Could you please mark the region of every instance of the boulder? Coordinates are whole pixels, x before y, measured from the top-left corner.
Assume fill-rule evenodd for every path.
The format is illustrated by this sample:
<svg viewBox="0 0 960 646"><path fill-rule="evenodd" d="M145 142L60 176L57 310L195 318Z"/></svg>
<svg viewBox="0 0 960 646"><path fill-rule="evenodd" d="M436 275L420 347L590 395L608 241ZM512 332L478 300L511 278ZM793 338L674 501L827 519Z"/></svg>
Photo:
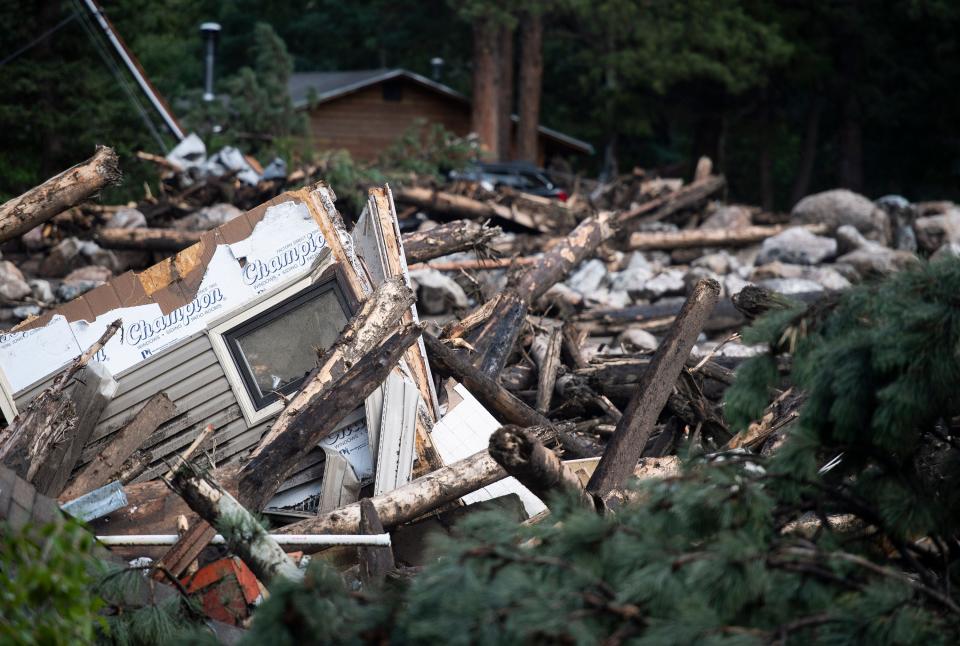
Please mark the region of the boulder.
<svg viewBox="0 0 960 646"><path fill-rule="evenodd" d="M49 281L41 279L34 279L27 281L31 289L33 298L42 303L49 304L54 302L55 297Z"/></svg>
<svg viewBox="0 0 960 646"><path fill-rule="evenodd" d="M817 264L834 256L837 250L837 242L832 238L816 235L802 227L793 227L767 239L762 244L761 249L756 261L758 265L776 261L789 263L810 265Z"/></svg>
<svg viewBox="0 0 960 646"><path fill-rule="evenodd" d="M919 248L931 254L945 244L952 243L960 243L960 209L952 209L943 214L917 218L914 222L914 229Z"/></svg>
<svg viewBox="0 0 960 646"><path fill-rule="evenodd" d="M635 292L641 290L647 281L653 277L653 272L647 267L638 266L636 267L629 267L621 271L610 274L610 281L611 289L629 292Z"/></svg>
<svg viewBox="0 0 960 646"><path fill-rule="evenodd" d="M870 239L885 244L890 241L890 224L888 214L866 197L845 189L834 189L805 197L794 206L791 215L791 221L798 224L826 224L831 232L844 225L851 225Z"/></svg>
<svg viewBox="0 0 960 646"><path fill-rule="evenodd" d="M943 245L933 254L931 255L930 260L935 261L945 258L960 258L960 243L951 242Z"/></svg>
<svg viewBox="0 0 960 646"><path fill-rule="evenodd" d="M703 229L736 229L751 226L752 222L750 211L745 207L737 205L726 205L718 208L714 211L704 220L700 226Z"/></svg>
<svg viewBox="0 0 960 646"><path fill-rule="evenodd" d="M774 262L754 268L749 277L754 282L773 279L803 279L815 281L827 290L839 290L849 288L852 283L832 266L812 266L789 264L778 262Z"/></svg>
<svg viewBox="0 0 960 646"><path fill-rule="evenodd" d="M629 295L635 299L645 299L653 301L668 295L675 295L685 293L684 272L673 269L669 269L657 275L645 282L639 290L631 291Z"/></svg>
<svg viewBox="0 0 960 646"><path fill-rule="evenodd" d="M69 302L104 283L100 281L88 280L74 280L69 283L65 282L58 287L56 293L58 299L62 302Z"/></svg>
<svg viewBox="0 0 960 646"><path fill-rule="evenodd" d="M573 289L586 296L597 290L603 282L607 275L607 269L605 263L599 259L593 258L582 263L566 282Z"/></svg>
<svg viewBox="0 0 960 646"><path fill-rule="evenodd" d="M724 275L736 270L740 267L740 263L737 258L725 251L721 251L704 255L692 261L692 266L705 268L716 274Z"/></svg>
<svg viewBox="0 0 960 646"><path fill-rule="evenodd" d="M147 222L143 213L137 209L128 207L120 207L108 221L108 227L119 228L143 228L147 226Z"/></svg>
<svg viewBox="0 0 960 646"><path fill-rule="evenodd" d="M64 278L64 283L74 283L82 281L91 281L99 283L103 283L109 280L112 276L112 272L107 268L96 265L90 265L76 269Z"/></svg>
<svg viewBox="0 0 960 646"><path fill-rule="evenodd" d="M618 337L617 341L624 351L628 353L632 353L640 351L649 352L654 352L659 346L659 341L653 334L641 328L631 327L623 331Z"/></svg>
<svg viewBox="0 0 960 646"><path fill-rule="evenodd" d="M80 267L92 264L105 267L114 272L120 271L123 267L113 252L103 249L93 242L89 241L81 241L74 237L70 237L63 240L51 250L41 264L39 272L44 277L57 277L62 276Z"/></svg>
<svg viewBox="0 0 960 646"><path fill-rule="evenodd" d="M884 275L913 266L919 261L913 253L889 248L865 238L853 227L849 225L844 225L837 230L837 239L841 242L841 246L849 251L837 259L837 264L845 264L854 267L861 278Z"/></svg>
<svg viewBox="0 0 960 646"><path fill-rule="evenodd" d="M227 203L220 203L203 208L175 222L173 227L181 230L198 231L206 231L219 226L237 217L243 213L239 208Z"/></svg>
<svg viewBox="0 0 960 646"><path fill-rule="evenodd" d="M913 223L917 216L916 208L905 198L898 195L886 195L875 201L875 205L887 213L890 224L892 237L891 244L896 249L913 252L917 251L917 241L913 227Z"/></svg>
<svg viewBox="0 0 960 646"><path fill-rule="evenodd" d="M0 297L8 301L17 301L33 294L29 285L25 280L23 275L17 267L10 261L4 260L0 262Z"/></svg>
<svg viewBox="0 0 960 646"><path fill-rule="evenodd" d="M818 283L808 279L798 278L777 278L760 281L759 285L771 290L785 295L822 292L826 290Z"/></svg>

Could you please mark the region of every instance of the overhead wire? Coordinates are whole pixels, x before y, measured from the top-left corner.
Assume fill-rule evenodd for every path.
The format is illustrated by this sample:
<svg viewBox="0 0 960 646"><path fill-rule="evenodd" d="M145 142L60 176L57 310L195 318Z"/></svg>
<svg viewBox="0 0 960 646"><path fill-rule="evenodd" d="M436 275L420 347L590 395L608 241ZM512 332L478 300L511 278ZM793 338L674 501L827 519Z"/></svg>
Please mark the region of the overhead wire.
<svg viewBox="0 0 960 646"><path fill-rule="evenodd" d="M71 14L49 29L25 45L21 47L4 58L0 62L0 68L34 47L47 38L64 27L79 16L76 12L72 12Z"/></svg>

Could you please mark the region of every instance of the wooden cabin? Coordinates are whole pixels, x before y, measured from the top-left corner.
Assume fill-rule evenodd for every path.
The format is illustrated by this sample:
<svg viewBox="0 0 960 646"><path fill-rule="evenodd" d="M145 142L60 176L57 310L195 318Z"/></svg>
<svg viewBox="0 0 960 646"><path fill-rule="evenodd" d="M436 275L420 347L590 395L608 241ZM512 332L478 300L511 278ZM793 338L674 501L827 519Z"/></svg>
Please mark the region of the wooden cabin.
<svg viewBox="0 0 960 646"><path fill-rule="evenodd" d="M307 111L312 145L318 149L347 149L355 159L370 161L374 159L419 119L440 124L459 136L466 136L471 130L471 103L467 97L447 86L404 69L380 69L355 71L295 73L289 79L288 88L295 107ZM593 154L593 147L588 143L540 125L537 164L543 167L553 156L568 157ZM513 127L515 136L517 118L514 114Z"/></svg>

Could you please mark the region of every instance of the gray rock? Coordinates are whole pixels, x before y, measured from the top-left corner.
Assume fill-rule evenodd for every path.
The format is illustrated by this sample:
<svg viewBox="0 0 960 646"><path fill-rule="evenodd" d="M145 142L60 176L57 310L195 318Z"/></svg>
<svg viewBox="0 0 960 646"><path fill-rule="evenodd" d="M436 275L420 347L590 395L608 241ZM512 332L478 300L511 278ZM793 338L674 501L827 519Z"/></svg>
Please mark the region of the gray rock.
<svg viewBox="0 0 960 646"><path fill-rule="evenodd" d="M811 280L830 290L837 290L846 289L852 285L846 277L831 266L811 266L790 264L774 262L755 268L749 277L754 282L773 279L800 279Z"/></svg>
<svg viewBox="0 0 960 646"><path fill-rule="evenodd" d="M49 246L48 241L43 237L42 226L37 226L27 232L21 236L21 242L29 251L36 251L44 249Z"/></svg>
<svg viewBox="0 0 960 646"><path fill-rule="evenodd" d="M703 279L711 279L717 281L721 286L720 297L725 295L723 288L723 277L705 267L692 267L684 276L685 290L688 295L692 292L696 284Z"/></svg>
<svg viewBox="0 0 960 646"><path fill-rule="evenodd" d="M142 228L147 226L147 222L144 214L137 209L128 207L122 207L108 220L108 226L118 228Z"/></svg>
<svg viewBox="0 0 960 646"><path fill-rule="evenodd" d="M593 258L582 263L566 282L573 289L586 296L598 289L603 282L607 275L607 269L605 263L599 259Z"/></svg>
<svg viewBox="0 0 960 646"><path fill-rule="evenodd" d="M785 295L807 293L813 293L825 291L823 286L818 283L808 279L798 278L779 278L760 281L759 285L771 290Z"/></svg>
<svg viewBox="0 0 960 646"><path fill-rule="evenodd" d="M631 353L640 351L653 352L659 347L659 341L654 335L647 331L640 328L628 328L621 333L618 338L618 342L625 352Z"/></svg>
<svg viewBox="0 0 960 646"><path fill-rule="evenodd" d="M25 280L23 275L17 267L10 261L4 260L0 262L0 297L8 301L16 301L24 298L32 294L31 288Z"/></svg>
<svg viewBox="0 0 960 646"><path fill-rule="evenodd" d="M653 274L652 270L646 267L636 266L638 267L629 267L622 271L609 274L611 289L631 292L635 292L641 290L646 282L652 278Z"/></svg>
<svg viewBox="0 0 960 646"><path fill-rule="evenodd" d="M739 293L745 286L756 284L751 281L746 280L736 274L730 274L723 279L723 286L724 292L728 295L734 295Z"/></svg>
<svg viewBox="0 0 960 646"><path fill-rule="evenodd" d="M112 273L108 268L96 265L89 265L77 269L71 272L64 279L64 283L72 283L86 281L92 281L101 284L107 281L112 277Z"/></svg>
<svg viewBox="0 0 960 646"><path fill-rule="evenodd" d="M49 281L41 279L34 279L27 281L32 291L33 298L42 303L53 303L55 298L52 288Z"/></svg>
<svg viewBox="0 0 960 646"><path fill-rule="evenodd" d="M40 274L49 277L55 277L62 276L77 268L91 264L106 267L115 272L120 270L121 266L114 253L103 249L93 242L79 240L72 237L63 240L51 250L40 266Z"/></svg>
<svg viewBox="0 0 960 646"><path fill-rule="evenodd" d="M708 216L699 227L705 229L734 229L746 227L752 225L752 220L750 212L747 208L737 205L726 205L720 207Z"/></svg>
<svg viewBox="0 0 960 646"><path fill-rule="evenodd" d="M834 239L816 235L801 227L794 227L763 241L757 260L757 264L764 264L775 261L808 265L817 264L834 256L837 250L837 243Z"/></svg>
<svg viewBox="0 0 960 646"><path fill-rule="evenodd" d="M813 267L805 277L811 279L824 287L825 289L834 291L846 289L851 287L851 281L842 274L832 267L825 266Z"/></svg>
<svg viewBox="0 0 960 646"><path fill-rule="evenodd" d="M692 266L705 268L717 274L725 275L739 268L740 264L736 258L725 251L722 251L702 256L691 262Z"/></svg>
<svg viewBox="0 0 960 646"><path fill-rule="evenodd" d="M448 312L453 308L465 308L470 304L462 287L448 276L434 269L422 269L409 272L410 278L417 293L417 299L418 309L422 309L424 313L433 315Z"/></svg>
<svg viewBox="0 0 960 646"><path fill-rule="evenodd" d="M26 305L17 307L12 310L14 317L20 320L24 320L33 316L39 316L42 311L41 307L34 305Z"/></svg>
<svg viewBox="0 0 960 646"><path fill-rule="evenodd" d="M898 195L887 195L876 200L875 204L887 213L890 222L893 248L901 250L915 252L917 248L916 236L912 225L917 216L916 210L906 198Z"/></svg>
<svg viewBox="0 0 960 646"><path fill-rule="evenodd" d="M836 189L811 195L804 198L795 205L791 213L791 221L800 224L826 224L831 232L846 224L852 225L870 239L886 244L890 238L890 226L888 214L865 197L845 189Z"/></svg>
<svg viewBox="0 0 960 646"><path fill-rule="evenodd" d="M647 257L641 251L633 251L625 269L634 269L641 268L653 272L653 267Z"/></svg>
<svg viewBox="0 0 960 646"><path fill-rule="evenodd" d="M631 299L628 292L624 290L613 290L606 288L599 288L584 297L589 305L615 309L621 309L631 304Z"/></svg>
<svg viewBox="0 0 960 646"><path fill-rule="evenodd" d="M630 296L636 299L647 299L653 301L668 295L682 294L685 292L684 273L678 270L666 270L647 281L641 289L630 292Z"/></svg>
<svg viewBox="0 0 960 646"><path fill-rule="evenodd" d="M836 234L843 247L851 250L837 259L837 264L844 264L852 266L861 278L886 275L909 267L917 263L918 259L912 252L891 249L880 244L866 239L850 225L844 225L837 230Z"/></svg>
<svg viewBox="0 0 960 646"><path fill-rule="evenodd" d="M914 222L914 229L919 247L925 251L932 253L945 244L956 242L960 244L960 210L952 209L943 214L917 218Z"/></svg>
<svg viewBox="0 0 960 646"><path fill-rule="evenodd" d="M935 261L945 258L960 258L960 243L951 242L943 245L933 254L931 255L930 260Z"/></svg>
<svg viewBox="0 0 960 646"><path fill-rule="evenodd" d="M203 208L175 222L174 227L181 230L200 231L206 231L226 223L242 214L242 211L233 205L226 203L220 203Z"/></svg>
<svg viewBox="0 0 960 646"><path fill-rule="evenodd" d="M57 289L56 294L58 299L62 302L69 302L103 283L97 281L83 280L78 280L70 283L62 283Z"/></svg>

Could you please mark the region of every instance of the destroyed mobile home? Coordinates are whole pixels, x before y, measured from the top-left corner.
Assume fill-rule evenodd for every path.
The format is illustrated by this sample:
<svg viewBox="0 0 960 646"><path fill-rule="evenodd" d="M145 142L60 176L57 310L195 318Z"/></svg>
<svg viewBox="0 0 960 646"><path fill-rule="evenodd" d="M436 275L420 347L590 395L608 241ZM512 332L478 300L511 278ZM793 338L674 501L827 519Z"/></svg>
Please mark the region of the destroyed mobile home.
<svg viewBox="0 0 960 646"><path fill-rule="evenodd" d="M192 232L140 225L125 229L108 220L86 235L132 248L148 237L180 252L140 272L127 271L20 324L0 338L0 404L8 426L0 434L0 492L10 499L0 510L11 523L63 512L86 521L103 546L199 602L223 639L223 625L257 628L255 608L278 580L302 581L311 552L373 589L388 576L414 575L425 562L426 536L449 533L453 519L496 506L531 527L542 523L558 493L574 507L609 520L636 494L630 479L683 481L679 455L695 451L718 463L750 455L744 473L763 472L762 457L778 451L807 397L795 384L777 383L742 433L729 419L722 399L736 381L733 370L765 349L742 341L740 329L767 311L793 307L795 299L826 304L850 284L917 266L916 247L931 255L954 256L956 213L942 203L873 202L838 190L806 198L789 217L709 202L725 185L705 160L691 184L637 174L576 191L566 203L466 184L369 189L367 206L348 230L325 183L281 194L211 230ZM17 210L24 223L0 235L17 236L72 204ZM439 219L463 218L402 235L396 202L409 222L418 211ZM629 624L640 612L635 606L605 607ZM783 533L799 531L826 521L806 516Z"/></svg>

